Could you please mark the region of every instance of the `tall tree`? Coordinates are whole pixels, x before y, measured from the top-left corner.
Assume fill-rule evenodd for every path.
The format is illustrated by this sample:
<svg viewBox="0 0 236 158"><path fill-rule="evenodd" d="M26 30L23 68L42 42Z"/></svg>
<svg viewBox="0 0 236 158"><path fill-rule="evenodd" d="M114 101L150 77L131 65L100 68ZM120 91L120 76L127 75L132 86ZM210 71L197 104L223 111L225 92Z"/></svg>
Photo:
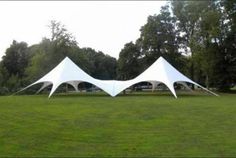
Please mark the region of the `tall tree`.
<svg viewBox="0 0 236 158"><path fill-rule="evenodd" d="M117 71L118 77L118 79L125 80L131 79L137 76L140 72L140 68L142 67L140 61L138 57L140 56L140 50L137 45L136 45L132 42L125 44L124 48L121 51L119 55Z"/></svg>
<svg viewBox="0 0 236 158"><path fill-rule="evenodd" d="M182 2L173 1L172 4L173 12L178 20L178 29L182 32L183 40L184 38L183 44L190 49L192 65L191 66L191 76L196 80L201 83L205 83L208 87L211 86L217 87L220 90L227 90L234 81L235 67L235 49L234 42L235 44L235 35L233 22L235 17L235 2L231 1L180 1Z"/></svg>
<svg viewBox="0 0 236 158"><path fill-rule="evenodd" d="M51 21L51 25L50 23L49 28L51 31L51 39L49 43L51 48L51 53L47 54L54 60L49 61L51 62L53 66L60 61L65 57L68 56L71 51L72 48L77 46L77 42L72 34L68 32L64 25L63 25L59 22L55 21Z"/></svg>
<svg viewBox="0 0 236 158"><path fill-rule="evenodd" d="M3 67L5 67L9 74L10 75L18 75L21 79L24 75L24 71L26 67L28 64L27 47L27 43L23 42L18 43L18 42L14 40L12 44L6 51L5 55L2 57Z"/></svg>
<svg viewBox="0 0 236 158"><path fill-rule="evenodd" d="M38 78L53 68L62 60L67 56L69 56L70 52L74 50L72 49L77 46L77 43L72 35L67 30L64 25L63 25L59 22L55 21L51 21L49 28L51 31L51 39L45 38L44 37L40 44L36 46L31 50L35 52L31 54L34 54L31 60L30 65L27 69L28 75L29 73L29 79L34 81L37 77Z"/></svg>
<svg viewBox="0 0 236 158"><path fill-rule="evenodd" d="M174 65L178 67L179 67L180 62L179 61L180 56L181 58L181 54L179 51L179 33L177 29L176 28L176 19L172 16L171 15L170 10L168 5L161 7L161 9L160 14L151 16L149 16L146 24L142 27L141 28L141 33L140 37L137 41L137 44L140 46L142 54L146 64L146 67L150 66L158 57L163 56Z"/></svg>
<svg viewBox="0 0 236 158"><path fill-rule="evenodd" d="M8 85L10 91L16 90L18 86L23 84L23 79L25 76L25 70L28 65L29 59L28 52L28 48L27 43L23 42L18 43L18 42L14 40L11 45L6 51L5 55L2 57L1 66L2 72L4 72L4 79L2 82L2 84Z"/></svg>
<svg viewBox="0 0 236 158"><path fill-rule="evenodd" d="M221 15L219 11L217 9L217 3L212 1L208 3L208 6L205 6L205 8L202 12L199 19L198 24L195 31L195 35L193 37L191 48L192 52L194 52L192 55L192 63L196 63L196 66L194 67L195 73L195 78L199 83L204 84L208 87L213 86L214 76L214 71L216 64L216 54L219 50L219 46L218 43L220 35L220 21Z"/></svg>
<svg viewBox="0 0 236 158"><path fill-rule="evenodd" d="M116 75L116 69L117 63L116 59L108 55L106 55L102 52L100 51L96 52L94 49L90 48L85 48L81 49L83 53L87 59L88 60L88 64L87 69L89 74L94 77L96 78L103 79L107 79L105 80L111 79L115 79Z"/></svg>
<svg viewBox="0 0 236 158"><path fill-rule="evenodd" d="M220 44L220 52L218 55L219 57L217 62L216 77L217 79L218 77L217 84L217 88L223 91L229 90L229 89L232 85L236 83L236 52L235 54L236 48L236 2L234 1L230 1L224 0L217 2L220 4L219 9L220 10L222 14L221 23L221 28L220 26L221 32L221 36L219 44Z"/></svg>
<svg viewBox="0 0 236 158"><path fill-rule="evenodd" d="M193 57L195 53L194 49L196 41L196 36L197 32L199 29L199 25L201 18L202 12L207 8L209 1L172 1L172 9L173 13L177 20L177 26L180 32L181 32L182 40L181 40L183 48L185 48L188 53ZM195 80L194 73L194 60L191 60L190 74L192 79ZM194 88L194 86L191 87Z"/></svg>

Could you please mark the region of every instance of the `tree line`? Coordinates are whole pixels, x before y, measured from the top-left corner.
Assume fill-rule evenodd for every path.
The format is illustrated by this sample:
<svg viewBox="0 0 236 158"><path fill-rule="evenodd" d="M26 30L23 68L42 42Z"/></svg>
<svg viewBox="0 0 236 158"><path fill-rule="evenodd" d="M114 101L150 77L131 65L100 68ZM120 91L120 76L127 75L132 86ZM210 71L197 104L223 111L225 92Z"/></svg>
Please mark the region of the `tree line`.
<svg viewBox="0 0 236 158"><path fill-rule="evenodd" d="M141 73L148 67L158 58L162 56L168 60L175 67L193 80L209 88L214 88L220 91L228 91L236 82L236 1L223 0L221 1L169 1L166 5L162 7L159 14L151 15L147 18L147 22L140 29L140 37L134 42L126 43L120 52L118 60L100 51L96 51L91 48L80 48L76 40L60 22L55 21L51 21L49 28L51 32L51 38L42 38L41 42L30 46L25 42L21 42L13 41L9 48L5 52L0 63L0 94L6 94L14 92L35 81L44 75L57 65L66 55L70 58L86 72L92 76L99 79L114 79L125 80L134 78Z"/></svg>

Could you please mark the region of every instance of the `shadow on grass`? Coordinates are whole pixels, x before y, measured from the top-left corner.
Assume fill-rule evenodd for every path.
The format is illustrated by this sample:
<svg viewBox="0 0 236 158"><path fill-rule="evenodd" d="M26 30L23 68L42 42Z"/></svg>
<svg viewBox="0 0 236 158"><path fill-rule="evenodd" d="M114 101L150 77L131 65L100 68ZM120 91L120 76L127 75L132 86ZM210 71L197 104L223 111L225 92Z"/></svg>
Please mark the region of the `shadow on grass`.
<svg viewBox="0 0 236 158"><path fill-rule="evenodd" d="M129 92L125 94L120 93L120 94L112 98L129 97L146 97L150 96L163 97L167 97L174 98L174 97L170 92L166 91L162 92L164 91L158 92L159 91L155 92L133 92L131 93ZM60 97L66 98L83 97L105 97L103 98L111 97L111 96L105 93L99 92L94 93L92 92L87 92L83 93L59 93L52 96L51 98L56 98ZM194 91L195 92L180 91L176 91L177 95L178 98L185 97L198 97L207 96L211 96L213 95L204 92Z"/></svg>
<svg viewBox="0 0 236 158"><path fill-rule="evenodd" d="M235 94L236 94L236 89L232 89L234 90L225 91L227 92L222 92L222 93Z"/></svg>

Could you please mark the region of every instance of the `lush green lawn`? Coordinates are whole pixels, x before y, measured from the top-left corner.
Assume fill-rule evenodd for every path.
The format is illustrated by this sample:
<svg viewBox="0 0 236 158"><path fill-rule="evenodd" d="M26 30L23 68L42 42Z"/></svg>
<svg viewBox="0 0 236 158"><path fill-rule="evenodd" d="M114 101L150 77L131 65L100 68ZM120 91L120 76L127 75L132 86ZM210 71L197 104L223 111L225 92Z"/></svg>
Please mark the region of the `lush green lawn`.
<svg viewBox="0 0 236 158"><path fill-rule="evenodd" d="M172 95L160 94L135 94L113 98L103 94L59 95L54 96L49 100L46 95L18 96L10 96L0 97L0 156L91 156L95 157L104 156L109 157L114 156L129 157L182 156L220 156L218 157L231 156L236 157L236 95L232 94L223 94L219 97L201 94L179 94L179 98L175 99Z"/></svg>

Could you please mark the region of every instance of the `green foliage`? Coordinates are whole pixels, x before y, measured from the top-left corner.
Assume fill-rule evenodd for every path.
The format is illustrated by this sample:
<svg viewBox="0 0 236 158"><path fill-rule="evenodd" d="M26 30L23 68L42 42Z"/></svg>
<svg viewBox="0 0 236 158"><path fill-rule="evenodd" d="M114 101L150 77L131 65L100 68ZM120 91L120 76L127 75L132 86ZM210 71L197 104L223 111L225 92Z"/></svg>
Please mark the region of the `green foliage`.
<svg viewBox="0 0 236 158"><path fill-rule="evenodd" d="M4 87L0 87L0 95L5 95L9 94L9 92L8 88Z"/></svg>
<svg viewBox="0 0 236 158"><path fill-rule="evenodd" d="M7 88L8 86L8 88L10 92L15 92L19 90L18 87L19 89L20 85L21 82L18 75L11 75L6 82L7 83L5 84Z"/></svg>
<svg viewBox="0 0 236 158"><path fill-rule="evenodd" d="M160 14L147 17L147 23L140 29L141 33L140 38L138 38L135 44L131 43L126 44L120 53L118 64L118 77L130 79L141 72L136 69L138 65L142 70L150 66L158 57L162 56L178 69L186 74L192 79L203 85L216 88L219 90L228 90L236 83L236 53L235 22L235 9L236 3L232 1L172 1L171 6L172 16L168 5L162 7ZM183 53L186 53L187 57L183 56Z"/></svg>
<svg viewBox="0 0 236 158"><path fill-rule="evenodd" d="M88 65L88 69L89 67L88 73L92 76L99 79L107 79L105 80L115 79L116 77L116 69L117 63L116 59L108 55L104 55L101 51L97 52L94 50L90 48L83 48L82 50L81 48L82 54L83 54L87 57Z"/></svg>
<svg viewBox="0 0 236 158"><path fill-rule="evenodd" d="M24 42L18 43L15 41L13 41L12 45L6 51L5 55L2 57L3 61L2 66L5 67L9 74L10 75L19 75L19 76L21 79L24 75L24 71L27 66L28 62L27 51L27 44Z"/></svg>
<svg viewBox="0 0 236 158"><path fill-rule="evenodd" d="M46 54L42 53L43 52L38 51L38 53L35 53L35 54L32 58L30 62L29 66L26 70L26 71L28 75L28 80L31 82L36 81L38 78L43 76L48 70L49 69L46 64L45 60L47 60L47 58Z"/></svg>
<svg viewBox="0 0 236 158"><path fill-rule="evenodd" d="M103 52L98 51L98 52L90 48L80 48L71 33L68 32L64 25L59 22L55 21L51 21L49 28L51 31L51 38L43 38L41 42L37 44L27 47L27 44L23 42L19 43L13 41L12 45L8 48L5 55L0 63L0 94L8 92L12 93L20 89L33 82L34 82L47 73L52 69L61 61L67 56L73 60L77 64L86 72L94 77L102 79L116 79L116 69L117 63L116 59L104 54Z"/></svg>
<svg viewBox="0 0 236 158"><path fill-rule="evenodd" d="M218 81L217 86L220 90L225 91L232 87L236 82L236 52L235 54L236 46L236 2L234 1L222 0L224 1L220 1L220 6L225 8L221 11L223 17L221 22L222 24L221 28L222 32L221 38L222 40L220 44L220 50L221 50L218 55L219 57L217 64L218 66L216 70L216 77L220 77L220 74L224 74Z"/></svg>
<svg viewBox="0 0 236 158"><path fill-rule="evenodd" d="M184 1L180 2L174 1L172 3L173 12L178 21L177 25L180 30L184 32L183 39L184 39L183 44L185 47L189 47L192 58L192 64L190 68L191 74L191 78L208 87L210 86L218 88L218 90L229 90L231 86L235 83L235 71L236 57L235 53L236 47L232 44L236 42L235 35L232 22L235 17L235 6L235 2L231 1Z"/></svg>
<svg viewBox="0 0 236 158"><path fill-rule="evenodd" d="M144 56L145 61L146 59L146 64L149 65L155 61L158 57L163 56L168 59L172 58L173 59L177 57L178 55L178 38L179 38L178 34L178 30L175 29L175 23L176 19L175 18L171 16L168 5L162 7L160 14L148 17L147 24L146 24L142 27L140 31L141 31L140 40L139 38L138 43L141 47L141 51Z"/></svg>
<svg viewBox="0 0 236 158"><path fill-rule="evenodd" d="M5 54L2 58L2 60L0 66L0 74L1 80L0 78L0 83L2 87L7 87L8 91L12 92L19 88L20 86L24 84L23 80L22 79L26 76L25 71L26 67L27 68L29 60L27 43L23 42L18 43L17 41L13 41L12 45L7 49Z"/></svg>
<svg viewBox="0 0 236 158"><path fill-rule="evenodd" d="M41 42L41 43L37 45L31 46L30 50L30 54L32 54L32 57L30 61L29 67L27 68L28 80L33 81L44 75L57 65L60 61L64 59L64 57L69 56L69 55L73 48L77 46L73 36L69 33L67 31L64 26L60 23L55 21L51 21L51 23L49 27L51 31L51 37L50 39L44 38Z"/></svg>
<svg viewBox="0 0 236 158"><path fill-rule="evenodd" d="M2 87L7 79L9 75L5 67L3 67L3 63L1 61L0 64L0 87Z"/></svg>
<svg viewBox="0 0 236 158"><path fill-rule="evenodd" d="M231 0L232 1L228 0L223 0L220 2L223 7L224 5L225 10L225 14L227 15L229 19L229 24L232 26L230 27L233 33L234 32L236 31L236 2Z"/></svg>
<svg viewBox="0 0 236 158"><path fill-rule="evenodd" d="M118 62L118 78L125 79L130 79L137 76L152 64L155 60L161 56L165 58L173 65L178 69L182 71L184 69L184 65L186 61L179 51L179 38L180 40L179 32L176 28L176 20L171 14L168 5L162 7L160 14L157 15L149 16L146 24L140 28L141 33L140 38L138 38L135 44L131 43L127 43L121 51ZM185 62L182 61L185 60Z"/></svg>
<svg viewBox="0 0 236 158"><path fill-rule="evenodd" d="M126 80L131 79L132 79L138 75L142 72L142 65L140 59L139 61L140 51L137 45L136 45L131 42L126 44L125 44L124 48L121 51L119 55L118 66L117 71L118 75L118 79Z"/></svg>

